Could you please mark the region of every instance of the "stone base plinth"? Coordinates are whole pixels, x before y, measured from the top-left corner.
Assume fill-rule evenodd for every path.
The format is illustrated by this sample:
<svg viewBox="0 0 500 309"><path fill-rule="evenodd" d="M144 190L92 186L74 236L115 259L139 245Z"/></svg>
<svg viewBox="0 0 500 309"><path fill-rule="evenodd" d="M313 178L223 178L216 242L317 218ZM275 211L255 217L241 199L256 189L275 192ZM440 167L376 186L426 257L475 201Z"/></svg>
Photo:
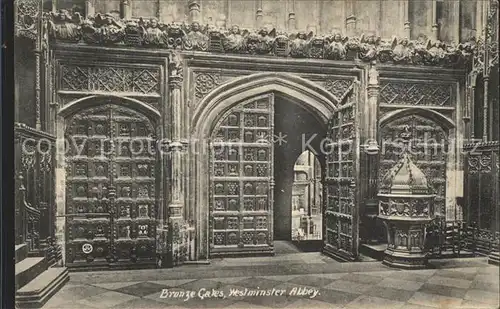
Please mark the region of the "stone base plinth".
<svg viewBox="0 0 500 309"><path fill-rule="evenodd" d="M488 257L488 263L493 265L500 266L500 253L497 251L495 251L491 253L490 254Z"/></svg>
<svg viewBox="0 0 500 309"><path fill-rule="evenodd" d="M391 249L387 249L384 254L383 264L391 267L405 269L421 269L428 268L428 258L426 253L422 252L417 253L413 252L396 251Z"/></svg>

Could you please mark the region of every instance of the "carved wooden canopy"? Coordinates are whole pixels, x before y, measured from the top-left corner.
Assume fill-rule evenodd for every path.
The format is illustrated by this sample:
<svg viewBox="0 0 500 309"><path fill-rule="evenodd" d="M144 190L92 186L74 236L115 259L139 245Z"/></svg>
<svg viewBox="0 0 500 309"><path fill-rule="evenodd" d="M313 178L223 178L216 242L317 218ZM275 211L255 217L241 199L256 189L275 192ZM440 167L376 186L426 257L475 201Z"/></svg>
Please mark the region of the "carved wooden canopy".
<svg viewBox="0 0 500 309"><path fill-rule="evenodd" d="M287 33L265 28L254 30L241 29L236 25L228 29L221 29L209 25L203 26L196 22L191 24L161 23L155 19L147 20L140 19L130 20L120 20L109 14L99 14L85 19L79 14L62 10L57 13L52 12L46 15L49 34L51 39L60 42L112 46L125 46L159 48L241 54L272 55L280 57L329 59L334 60L350 60L359 59L363 61L377 60L384 63L461 67L469 63L477 49L475 40L460 44L453 45L438 41L398 39L384 40L373 35L364 35L348 38L339 33L323 36L303 32Z"/></svg>

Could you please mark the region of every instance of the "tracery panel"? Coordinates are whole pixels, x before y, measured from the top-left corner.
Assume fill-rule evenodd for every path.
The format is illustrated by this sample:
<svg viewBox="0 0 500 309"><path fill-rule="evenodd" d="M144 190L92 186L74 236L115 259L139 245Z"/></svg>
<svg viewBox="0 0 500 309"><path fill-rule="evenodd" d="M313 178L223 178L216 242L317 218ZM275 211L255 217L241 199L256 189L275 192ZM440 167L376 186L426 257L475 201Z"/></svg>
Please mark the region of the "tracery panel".
<svg viewBox="0 0 500 309"><path fill-rule="evenodd" d="M147 118L129 109L112 105L88 109L73 116L68 122L66 133L66 140L69 147L66 154L67 174L66 185L67 243L67 262L69 266L96 267L104 267L143 264L155 265L156 197L157 185L154 166L156 161L154 128Z"/></svg>
<svg viewBox="0 0 500 309"><path fill-rule="evenodd" d="M273 251L273 192L272 188L273 172L273 122L274 98L273 93L256 97L239 104L226 113L217 124L212 132L210 162L211 166L210 187L211 194L210 201L210 256L220 255L254 253L259 252L264 253Z"/></svg>
<svg viewBox="0 0 500 309"><path fill-rule="evenodd" d="M358 165L357 161L359 148L358 141L356 111L356 103L351 101L335 112L330 122L327 134L330 144L326 160L325 190L326 202L324 219L326 232L324 252L342 260L356 260L358 253L358 200L357 196L358 178Z"/></svg>
<svg viewBox="0 0 500 309"><path fill-rule="evenodd" d="M405 135L410 137L410 153L416 165L423 171L436 194L435 205L434 209L437 215L444 216L446 207L446 169L448 149L448 133L438 124L432 120L416 115L411 115L396 119L381 128L380 132L382 149L379 177L383 177L388 170L398 161L403 152L404 142Z"/></svg>

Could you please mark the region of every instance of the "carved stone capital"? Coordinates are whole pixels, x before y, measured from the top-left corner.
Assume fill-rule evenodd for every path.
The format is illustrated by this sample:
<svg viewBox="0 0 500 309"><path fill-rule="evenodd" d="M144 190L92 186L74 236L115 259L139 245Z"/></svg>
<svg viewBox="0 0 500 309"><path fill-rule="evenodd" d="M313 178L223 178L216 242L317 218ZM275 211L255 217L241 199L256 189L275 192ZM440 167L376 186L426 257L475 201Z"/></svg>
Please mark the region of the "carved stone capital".
<svg viewBox="0 0 500 309"><path fill-rule="evenodd" d="M169 77L169 86L173 89L181 89L182 87L183 78L180 76L173 76Z"/></svg>

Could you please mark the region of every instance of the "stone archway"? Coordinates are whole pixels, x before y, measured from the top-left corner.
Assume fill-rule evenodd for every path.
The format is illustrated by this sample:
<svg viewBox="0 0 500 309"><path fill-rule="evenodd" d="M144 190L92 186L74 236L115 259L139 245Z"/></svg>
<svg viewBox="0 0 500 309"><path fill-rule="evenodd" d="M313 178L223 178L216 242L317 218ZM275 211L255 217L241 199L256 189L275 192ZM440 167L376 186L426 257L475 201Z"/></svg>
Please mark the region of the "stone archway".
<svg viewBox="0 0 500 309"><path fill-rule="evenodd" d="M213 90L195 109L191 124L191 142L189 146L188 189L188 199L189 211L196 220L197 260L209 259L209 198L210 182L208 176L210 172L208 157L210 153L209 146L209 140L214 129L220 118L232 108L242 102L260 95L275 94L285 97L291 102L300 106L312 113L316 119L326 127L328 122L336 110L339 100L327 90L307 80L292 74L282 73L258 73L236 79Z"/></svg>

